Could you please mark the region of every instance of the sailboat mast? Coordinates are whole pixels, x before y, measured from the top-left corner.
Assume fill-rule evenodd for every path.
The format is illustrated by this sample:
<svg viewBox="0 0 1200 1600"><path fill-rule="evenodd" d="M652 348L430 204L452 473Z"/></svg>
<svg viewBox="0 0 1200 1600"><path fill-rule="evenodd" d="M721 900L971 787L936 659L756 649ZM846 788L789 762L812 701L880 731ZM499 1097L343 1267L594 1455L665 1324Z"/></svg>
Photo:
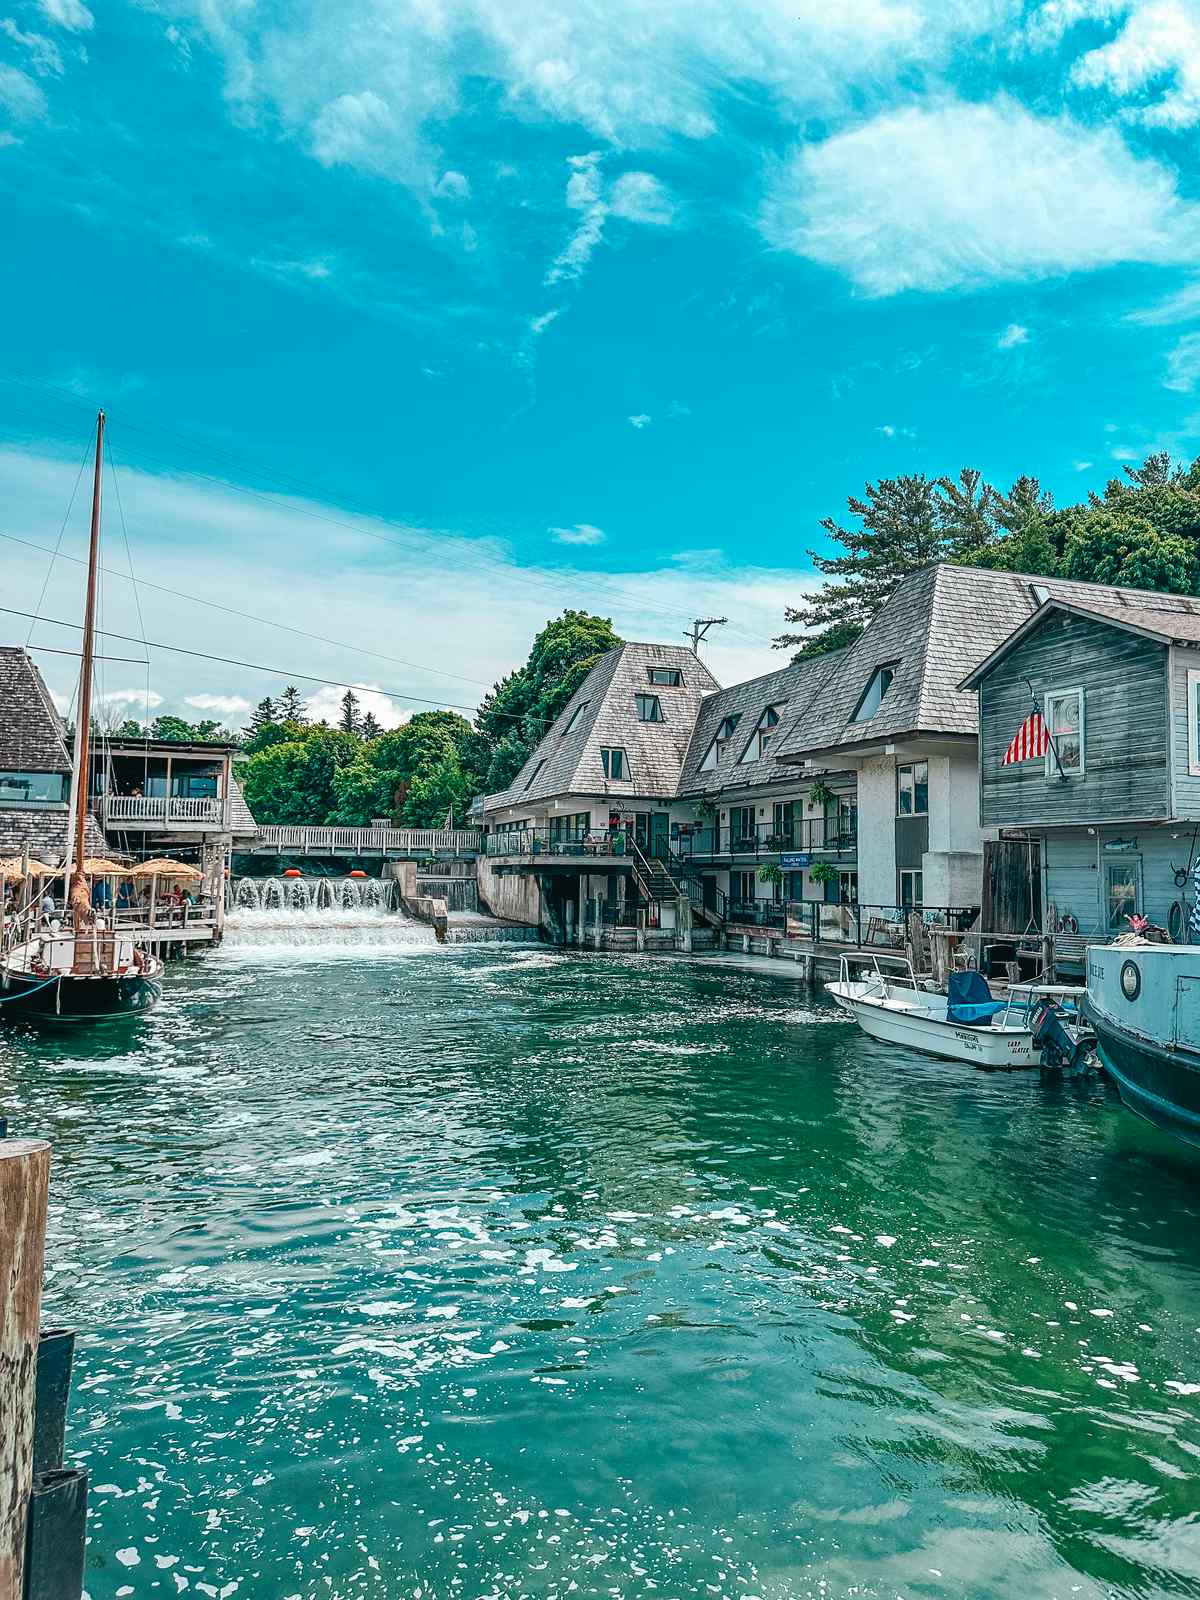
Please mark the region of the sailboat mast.
<svg viewBox="0 0 1200 1600"><path fill-rule="evenodd" d="M105 414L100 410L97 422L86 600L83 631L82 658L76 726L77 772L75 799L73 865L75 873L81 873L85 854L85 839L90 770L90 731L98 558L101 512L102 462Z"/></svg>

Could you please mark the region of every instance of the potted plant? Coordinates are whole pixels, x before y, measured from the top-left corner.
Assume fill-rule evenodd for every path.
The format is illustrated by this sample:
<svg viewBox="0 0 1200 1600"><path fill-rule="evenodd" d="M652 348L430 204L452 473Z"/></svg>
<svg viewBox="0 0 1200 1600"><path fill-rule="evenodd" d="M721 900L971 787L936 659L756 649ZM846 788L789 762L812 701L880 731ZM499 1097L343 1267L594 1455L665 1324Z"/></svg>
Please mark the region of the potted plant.
<svg viewBox="0 0 1200 1600"><path fill-rule="evenodd" d="M711 823L716 821L718 814L717 804L709 798L702 798L697 805L697 818L704 823Z"/></svg>
<svg viewBox="0 0 1200 1600"><path fill-rule="evenodd" d="M758 881L775 886L782 884L784 876L783 871L777 863L764 863L758 868Z"/></svg>
<svg viewBox="0 0 1200 1600"><path fill-rule="evenodd" d="M820 861L813 866L810 871L810 877L812 882L823 886L838 881L838 873L836 868L828 862Z"/></svg>
<svg viewBox="0 0 1200 1600"><path fill-rule="evenodd" d="M812 783L807 796L809 803L813 808L822 810L834 801L836 797L833 790L823 780L819 779Z"/></svg>

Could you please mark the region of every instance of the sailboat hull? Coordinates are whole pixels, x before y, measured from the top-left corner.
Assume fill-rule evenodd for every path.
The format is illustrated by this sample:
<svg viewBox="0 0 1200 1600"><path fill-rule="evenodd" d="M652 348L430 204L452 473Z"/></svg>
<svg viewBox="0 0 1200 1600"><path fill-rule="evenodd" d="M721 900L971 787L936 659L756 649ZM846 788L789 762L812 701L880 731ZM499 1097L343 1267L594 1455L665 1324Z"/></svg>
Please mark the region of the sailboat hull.
<svg viewBox="0 0 1200 1600"><path fill-rule="evenodd" d="M140 974L105 976L76 976L65 974L47 983L44 978L34 978L10 971L0 974L0 1020L42 1021L67 1024L133 1017L151 1009L162 996L162 983L157 977Z"/></svg>

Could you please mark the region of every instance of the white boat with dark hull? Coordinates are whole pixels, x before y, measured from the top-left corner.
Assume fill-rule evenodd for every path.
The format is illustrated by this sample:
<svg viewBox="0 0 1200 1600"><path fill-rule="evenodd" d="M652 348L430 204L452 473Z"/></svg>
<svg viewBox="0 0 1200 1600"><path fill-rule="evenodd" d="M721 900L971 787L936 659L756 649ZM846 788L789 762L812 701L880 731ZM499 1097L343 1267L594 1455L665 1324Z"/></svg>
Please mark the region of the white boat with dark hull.
<svg viewBox="0 0 1200 1600"><path fill-rule="evenodd" d="M1107 946L1095 946L1088 950L1086 1011L1096 1031L1098 1053L1127 1107L1138 1115L1188 1143L1200 1146L1200 945L1164 945L1128 940Z"/></svg>
<svg viewBox="0 0 1200 1600"><path fill-rule="evenodd" d="M873 956L870 970L852 977L850 958L842 957L838 980L825 987L841 1008L849 1012L871 1038L992 1070L1011 1070L1048 1064L1074 1065L1085 1043L1062 1011L1061 1001L1084 992L1073 987L1030 984L1011 989L1007 1000L994 1000L982 975L975 971L951 973L948 994L920 988L907 960L900 975L888 975Z"/></svg>

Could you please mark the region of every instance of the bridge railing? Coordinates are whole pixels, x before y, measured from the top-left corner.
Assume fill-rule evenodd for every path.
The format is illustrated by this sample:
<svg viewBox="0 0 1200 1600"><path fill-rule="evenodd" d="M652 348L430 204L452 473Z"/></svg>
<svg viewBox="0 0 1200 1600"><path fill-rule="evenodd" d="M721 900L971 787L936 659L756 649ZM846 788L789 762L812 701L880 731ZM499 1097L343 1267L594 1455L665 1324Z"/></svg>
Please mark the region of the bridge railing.
<svg viewBox="0 0 1200 1600"><path fill-rule="evenodd" d="M414 855L440 852L469 853L482 849L483 835L474 830L426 829L385 829L341 827L259 826L254 842L257 847L297 853L356 854L361 852L388 851Z"/></svg>

